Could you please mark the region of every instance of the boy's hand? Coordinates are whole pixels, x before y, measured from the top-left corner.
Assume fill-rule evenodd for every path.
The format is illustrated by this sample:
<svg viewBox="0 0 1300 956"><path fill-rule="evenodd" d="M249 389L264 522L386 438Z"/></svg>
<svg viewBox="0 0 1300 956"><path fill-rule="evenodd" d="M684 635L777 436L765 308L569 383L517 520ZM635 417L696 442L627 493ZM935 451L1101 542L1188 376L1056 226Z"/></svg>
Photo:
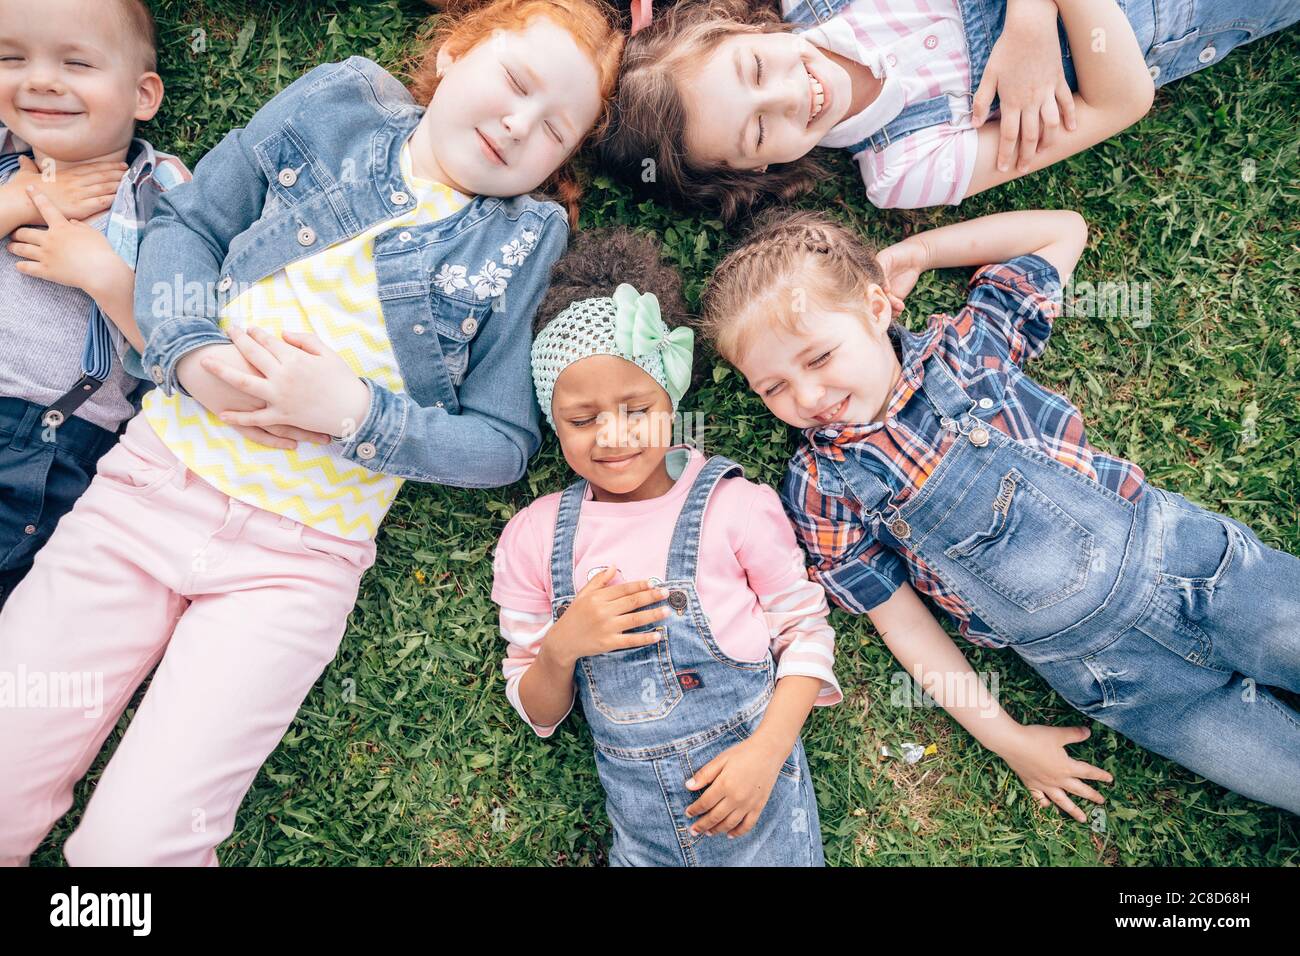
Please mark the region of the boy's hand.
<svg viewBox="0 0 1300 956"><path fill-rule="evenodd" d="M1050 145L1062 125L1071 132L1076 126L1074 97L1065 78L1056 29L1057 9L1052 0L1012 0L1008 7L1004 29L995 43L972 105L972 121L976 128L981 127L987 118L995 95L1000 99L1001 134L996 161L997 170L1006 171L1019 154L1017 173L1025 174L1035 152Z"/></svg>
<svg viewBox="0 0 1300 956"><path fill-rule="evenodd" d="M567 669L575 665L578 658L653 644L664 637L659 631L627 633L630 629L662 620L673 612L667 607L637 610L667 597L667 589L651 587L645 580L606 585L615 573L615 569L607 568L593 576L577 594L563 615L552 625L543 642L544 649Z"/></svg>
<svg viewBox="0 0 1300 956"><path fill-rule="evenodd" d="M203 366L207 363L216 363L243 373L256 374L256 370L245 361L234 345L214 344L201 347L183 355L177 365L176 374L179 381L190 395L212 413L218 415L230 410L256 410L264 407L264 403L227 384ZM254 442L280 449L296 449L299 440L325 444L329 443L330 437L285 425L262 427L234 425L235 430Z"/></svg>
<svg viewBox="0 0 1300 956"><path fill-rule="evenodd" d="M227 364L213 361L204 363L205 368L227 384L260 401L264 406L257 410L228 410L218 416L229 424L261 427L288 425L328 435L349 436L358 428L368 412L370 399L369 389L340 356L314 335L286 331L278 338L256 327L248 331L235 328L230 330L232 342L253 369L251 373L238 370Z"/></svg>
<svg viewBox="0 0 1300 956"><path fill-rule="evenodd" d="M691 832L709 836L727 834L734 838L748 833L757 822L766 804L786 756L767 744L763 738L755 735L725 750L702 767L685 784L691 790L707 788L685 811L687 816L703 815L691 825Z"/></svg>
<svg viewBox="0 0 1300 956"><path fill-rule="evenodd" d="M121 180L128 167L124 162L105 161L56 170L54 178L46 180L41 171L29 157L23 156L19 159L20 167L5 185L28 192L27 187L33 187L48 197L63 216L73 220L83 220L110 208ZM34 208L27 223L38 224L47 221Z"/></svg>
<svg viewBox="0 0 1300 956"><path fill-rule="evenodd" d="M1040 725L1028 725L1023 727L1013 748L1000 754L1017 774L1041 807L1049 807L1052 803L1081 823L1087 823L1087 817L1066 794L1073 794L1099 804L1104 801L1102 795L1082 781L1090 779L1113 784L1112 774L1072 757L1065 752L1065 745L1082 742L1090 736L1090 729L1082 727L1059 727Z"/></svg>
<svg viewBox="0 0 1300 956"><path fill-rule="evenodd" d="M903 311L905 298L915 286L920 274L930 268L928 252L923 242L918 237L911 237L880 251L876 256L885 278L885 289L895 316Z"/></svg>
<svg viewBox="0 0 1300 956"><path fill-rule="evenodd" d="M48 228L24 227L14 230L10 237L9 251L27 261L16 262L16 268L24 274L80 289L93 296L117 273L129 267L113 250L103 233L81 221L66 219L50 198L29 186L28 192L41 220L48 224Z"/></svg>

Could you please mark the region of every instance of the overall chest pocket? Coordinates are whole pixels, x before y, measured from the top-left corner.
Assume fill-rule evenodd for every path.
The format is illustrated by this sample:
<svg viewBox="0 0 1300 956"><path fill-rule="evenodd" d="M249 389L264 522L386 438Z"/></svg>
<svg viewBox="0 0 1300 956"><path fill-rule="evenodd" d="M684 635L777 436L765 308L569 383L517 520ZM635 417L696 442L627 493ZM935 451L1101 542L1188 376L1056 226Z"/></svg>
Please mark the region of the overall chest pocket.
<svg viewBox="0 0 1300 956"><path fill-rule="evenodd" d="M434 290L431 303L432 328L424 330L436 336L442 352L444 364L453 386L460 387L469 365L471 346L483 325L490 317L493 301L478 299L471 295L449 294Z"/></svg>
<svg viewBox="0 0 1300 956"><path fill-rule="evenodd" d="M668 714L682 697L683 691L676 677L671 658L667 630L661 625L636 628L636 632L657 631L660 635L659 640L649 645L619 650L580 659L579 663L588 684L592 704L606 720L620 724L640 723L662 718Z"/></svg>
<svg viewBox="0 0 1300 956"><path fill-rule="evenodd" d="M944 554L993 590L1021 608L1031 612L1050 607L1079 592L1084 587L1092 561L1094 536L1035 486L1017 469L1013 468L1002 476L996 496L991 503L991 519L987 530L970 535L946 549Z"/></svg>

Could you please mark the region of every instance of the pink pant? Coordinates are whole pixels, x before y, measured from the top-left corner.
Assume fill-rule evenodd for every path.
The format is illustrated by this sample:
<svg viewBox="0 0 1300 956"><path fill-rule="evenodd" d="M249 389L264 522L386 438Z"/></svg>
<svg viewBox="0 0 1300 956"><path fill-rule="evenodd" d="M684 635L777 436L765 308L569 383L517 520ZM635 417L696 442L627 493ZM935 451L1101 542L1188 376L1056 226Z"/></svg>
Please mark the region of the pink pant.
<svg viewBox="0 0 1300 956"><path fill-rule="evenodd" d="M64 850L72 865L216 865L215 849L232 831L237 809L262 763L279 742L305 696L337 651L364 572L374 561L374 543L341 539L225 496L181 464L140 416L131 421L120 443L103 458L90 488L66 516L0 614L0 863L22 864L71 805L73 784L83 776L139 684L158 665L151 684Z"/></svg>

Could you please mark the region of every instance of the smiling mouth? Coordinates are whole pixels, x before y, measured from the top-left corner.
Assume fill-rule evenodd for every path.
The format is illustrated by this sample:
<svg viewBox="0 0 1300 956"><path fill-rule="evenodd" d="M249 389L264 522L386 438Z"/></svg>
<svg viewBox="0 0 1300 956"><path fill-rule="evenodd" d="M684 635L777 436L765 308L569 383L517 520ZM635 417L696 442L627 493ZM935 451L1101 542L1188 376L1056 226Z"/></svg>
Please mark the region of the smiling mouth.
<svg viewBox="0 0 1300 956"><path fill-rule="evenodd" d="M820 424L827 424L839 420L845 414L849 397L847 396L832 407L814 417L814 421Z"/></svg>
<svg viewBox="0 0 1300 956"><path fill-rule="evenodd" d="M506 165L504 158L491 140L480 131L476 129L475 131L481 140L481 144L484 150L488 154L489 159L502 166Z"/></svg>
<svg viewBox="0 0 1300 956"><path fill-rule="evenodd" d="M811 126L824 110L827 98L824 86L818 78L805 64L804 68L808 78L810 103L809 113L806 128Z"/></svg>
<svg viewBox="0 0 1300 956"><path fill-rule="evenodd" d="M621 457L605 459L595 459L596 463L613 470L624 470L636 459L641 455L640 450Z"/></svg>
<svg viewBox="0 0 1300 956"><path fill-rule="evenodd" d="M20 111L29 115L46 118L68 117L80 114L76 111L57 110L37 108L27 108L19 107Z"/></svg>

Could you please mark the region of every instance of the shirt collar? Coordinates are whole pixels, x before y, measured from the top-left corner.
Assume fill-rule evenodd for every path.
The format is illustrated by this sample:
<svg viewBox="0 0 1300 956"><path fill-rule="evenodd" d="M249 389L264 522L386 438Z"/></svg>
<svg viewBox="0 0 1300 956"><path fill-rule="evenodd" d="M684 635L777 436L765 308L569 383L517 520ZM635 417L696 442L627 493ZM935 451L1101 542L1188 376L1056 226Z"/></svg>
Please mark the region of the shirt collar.
<svg viewBox="0 0 1300 956"><path fill-rule="evenodd" d="M155 168L158 162L158 156L151 143L140 137L133 137L127 152L128 168L122 180L131 184L132 189L138 188L140 184ZM3 131L0 141L0 155L12 153L33 153L32 147L7 127L0 127Z"/></svg>

